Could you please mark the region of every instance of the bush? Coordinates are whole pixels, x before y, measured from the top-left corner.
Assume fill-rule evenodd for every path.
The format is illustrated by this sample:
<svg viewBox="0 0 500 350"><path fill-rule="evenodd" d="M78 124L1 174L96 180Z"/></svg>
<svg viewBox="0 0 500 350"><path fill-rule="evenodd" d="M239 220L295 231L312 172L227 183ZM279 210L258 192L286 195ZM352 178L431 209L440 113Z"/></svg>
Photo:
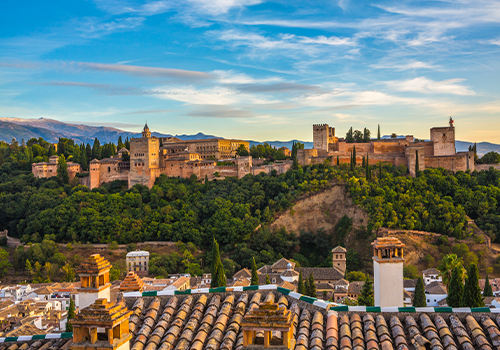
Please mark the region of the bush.
<svg viewBox="0 0 500 350"><path fill-rule="evenodd" d="M419 277L419 273L416 267L412 265L408 265L403 268L403 272L404 278L411 279L416 279Z"/></svg>

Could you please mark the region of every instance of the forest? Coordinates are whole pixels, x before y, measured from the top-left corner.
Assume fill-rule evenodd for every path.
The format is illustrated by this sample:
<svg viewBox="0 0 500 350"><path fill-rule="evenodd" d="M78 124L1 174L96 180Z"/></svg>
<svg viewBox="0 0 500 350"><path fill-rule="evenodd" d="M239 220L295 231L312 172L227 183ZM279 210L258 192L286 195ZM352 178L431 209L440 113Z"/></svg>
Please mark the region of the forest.
<svg viewBox="0 0 500 350"><path fill-rule="evenodd" d="M23 243L41 243L48 239L62 243L127 243L153 241L191 242L194 246L207 249L214 238L219 242L222 254L229 259L226 266L249 267L253 256L259 265L271 263L282 257L292 258L304 266L329 266L329 248L319 255L315 247L333 248L337 244L344 244L342 239L350 229L347 217L333 232L288 232L283 229L272 233L267 227L278 214L291 207L296 200L315 193L335 184L345 184L356 203L364 207L369 214L370 220L366 228L368 234L381 226L435 232L459 238L467 237L466 223L468 215L495 241L500 241L500 171L464 172L453 173L440 169L427 169L414 178L407 176L407 167L395 167L387 163L369 167L363 166L335 165L331 162L305 167L296 166L285 174L259 175L248 175L241 179L230 178L220 181L208 181L194 177L189 179L169 178L162 174L151 189L138 185L126 190L126 184L119 181L107 184L91 191L84 186L66 183L58 176L46 179L35 179L30 171L37 145L48 151L49 147L40 140L30 140L25 144L0 144L0 230L8 229L10 236L19 237ZM350 270L356 270L356 254L352 251L348 254ZM57 148L61 155L71 147ZM99 146L100 155L109 146ZM179 265L184 257L180 256L175 263Z"/></svg>

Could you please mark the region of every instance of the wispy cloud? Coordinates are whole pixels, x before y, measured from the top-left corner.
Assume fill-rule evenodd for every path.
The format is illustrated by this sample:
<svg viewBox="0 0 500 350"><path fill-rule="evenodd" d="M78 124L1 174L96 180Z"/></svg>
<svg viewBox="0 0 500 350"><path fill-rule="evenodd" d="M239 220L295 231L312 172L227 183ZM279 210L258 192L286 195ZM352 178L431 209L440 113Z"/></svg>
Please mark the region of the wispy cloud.
<svg viewBox="0 0 500 350"><path fill-rule="evenodd" d="M371 67L381 69L393 69L399 71L411 70L422 69L438 69L441 67L436 65L420 61L412 60L407 63L380 63L371 65Z"/></svg>
<svg viewBox="0 0 500 350"><path fill-rule="evenodd" d="M196 79L194 80L214 78L212 74L203 72L168 68L154 67L138 66L130 65L108 64L84 62L75 62L76 65L81 68L92 70L107 72L121 73L129 75L145 77L167 78L186 79Z"/></svg>
<svg viewBox="0 0 500 350"><path fill-rule="evenodd" d="M82 36L86 38L96 38L113 33L123 31L127 31L132 30L140 26L144 21L146 17L127 17L125 18L119 18L107 21L99 18L84 18L80 20L76 26L76 30L81 33Z"/></svg>
<svg viewBox="0 0 500 350"><path fill-rule="evenodd" d="M236 108L227 106L213 105L197 105L184 114L191 117L212 118L220 118L224 119L231 118L254 118L255 114L251 110L247 109Z"/></svg>
<svg viewBox="0 0 500 350"><path fill-rule="evenodd" d="M158 114L172 112L176 110L172 109L156 109L154 110L141 110L129 112L121 113L124 115L133 115L152 114Z"/></svg>
<svg viewBox="0 0 500 350"><path fill-rule="evenodd" d="M386 82L387 86L398 91L403 91L423 93L427 94L431 93L450 94L463 96L470 95L475 95L476 93L468 87L463 85L457 84L465 80L463 79L451 79L440 81L434 81L424 77L420 77L409 80L395 81L390 81Z"/></svg>
<svg viewBox="0 0 500 350"><path fill-rule="evenodd" d="M45 82L31 83L34 85L54 86L67 87L79 87L88 88L101 94L112 95L150 95L161 94L160 92L134 87L114 85L79 82L65 81L54 81L52 82Z"/></svg>

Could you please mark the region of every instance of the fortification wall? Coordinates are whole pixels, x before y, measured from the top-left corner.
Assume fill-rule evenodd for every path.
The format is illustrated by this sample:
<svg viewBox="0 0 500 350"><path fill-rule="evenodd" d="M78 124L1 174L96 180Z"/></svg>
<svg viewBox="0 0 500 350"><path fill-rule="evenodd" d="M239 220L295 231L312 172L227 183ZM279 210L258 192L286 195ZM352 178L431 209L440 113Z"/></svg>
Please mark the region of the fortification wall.
<svg viewBox="0 0 500 350"><path fill-rule="evenodd" d="M373 145L370 141L370 143L355 143L339 142L338 145L338 152L349 153L354 149L354 146L356 149L356 153L373 153Z"/></svg>
<svg viewBox="0 0 500 350"><path fill-rule="evenodd" d="M289 170L292 166L293 162L284 162L282 163L274 163L269 165L255 166L251 168L251 172L253 175L257 175L263 172L268 175L274 170L276 170L278 175L284 173Z"/></svg>
<svg viewBox="0 0 500 350"><path fill-rule="evenodd" d="M469 158L470 157L469 152L465 152L461 153L457 153L456 155L448 156L437 156L425 157L425 168L442 168L453 171L465 171L469 169L474 170L474 160Z"/></svg>
<svg viewBox="0 0 500 350"><path fill-rule="evenodd" d="M483 170L487 171L491 168L493 168L497 170L500 170L500 164L476 164L475 167L476 170L479 171L483 171Z"/></svg>
<svg viewBox="0 0 500 350"><path fill-rule="evenodd" d="M409 144L406 140L396 140L392 141L372 141L373 147L373 153L377 154L378 153L397 153L404 154L405 150L405 147ZM357 145L355 149L358 149Z"/></svg>
<svg viewBox="0 0 500 350"><path fill-rule="evenodd" d="M410 176L416 176L416 167L417 153L418 151L419 170L422 171L425 169L425 152L423 144L422 146L413 145L411 146L406 148L406 150L407 166L409 170Z"/></svg>
<svg viewBox="0 0 500 350"><path fill-rule="evenodd" d="M297 159L300 165L302 166L311 165L312 158L314 157L318 157L318 150L316 149L300 149L298 150L297 151Z"/></svg>

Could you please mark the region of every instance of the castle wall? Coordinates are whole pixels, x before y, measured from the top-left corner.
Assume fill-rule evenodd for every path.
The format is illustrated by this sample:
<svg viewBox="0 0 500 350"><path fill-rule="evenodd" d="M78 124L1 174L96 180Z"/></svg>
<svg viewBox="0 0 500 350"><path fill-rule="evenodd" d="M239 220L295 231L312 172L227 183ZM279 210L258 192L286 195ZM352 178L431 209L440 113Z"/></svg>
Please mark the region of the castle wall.
<svg viewBox="0 0 500 350"><path fill-rule="evenodd" d="M358 154L365 153L373 153L373 145L370 141L370 143L356 143L338 142L338 152L349 153L354 149L354 146L356 149L356 153Z"/></svg>
<svg viewBox="0 0 500 350"><path fill-rule="evenodd" d="M406 150L407 166L409 170L410 176L416 176L416 167L417 153L418 151L419 170L422 171L425 169L425 150L423 144L422 146L418 145L413 145L411 146L406 148Z"/></svg>
<svg viewBox="0 0 500 350"><path fill-rule="evenodd" d="M407 140L395 140L393 141L372 141L373 147L373 153L397 153L404 154L405 150L405 147L407 147L409 143ZM356 145L356 149L358 148Z"/></svg>
<svg viewBox="0 0 500 350"><path fill-rule="evenodd" d="M257 175L263 172L268 175L274 170L276 170L278 175L284 173L285 173L292 167L293 163L294 162L285 162L281 163L275 163L268 165L255 166L251 168L251 172L253 175Z"/></svg>
<svg viewBox="0 0 500 350"><path fill-rule="evenodd" d="M431 140L434 144L434 156L451 156L456 154L455 143L455 129L452 125L451 127L438 127L430 129L430 134Z"/></svg>
<svg viewBox="0 0 500 350"><path fill-rule="evenodd" d="M473 171L475 169L474 162L474 156L473 152L460 152L455 155L449 156L437 156L425 157L425 164L426 168L442 168L453 171L465 171L469 169Z"/></svg>
<svg viewBox="0 0 500 350"><path fill-rule="evenodd" d="M487 171L491 168L493 168L497 170L500 170L500 164L476 164L475 166L475 170L480 171Z"/></svg>
<svg viewBox="0 0 500 350"><path fill-rule="evenodd" d="M318 155L318 150L316 149L298 149L297 152L297 159L300 165L303 166L310 165L313 157L317 157Z"/></svg>

